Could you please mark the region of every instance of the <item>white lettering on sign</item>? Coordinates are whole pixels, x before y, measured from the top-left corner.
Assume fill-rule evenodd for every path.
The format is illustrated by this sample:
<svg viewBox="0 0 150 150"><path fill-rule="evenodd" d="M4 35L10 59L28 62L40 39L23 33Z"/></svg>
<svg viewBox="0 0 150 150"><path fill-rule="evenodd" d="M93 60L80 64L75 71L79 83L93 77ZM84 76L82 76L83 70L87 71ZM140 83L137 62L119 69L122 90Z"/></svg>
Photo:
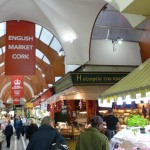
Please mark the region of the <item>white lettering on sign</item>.
<svg viewBox="0 0 150 150"><path fill-rule="evenodd" d="M29 54L13 54L12 57L14 59L29 59Z"/></svg>
<svg viewBox="0 0 150 150"><path fill-rule="evenodd" d="M8 45L8 49L15 50L17 49L22 50L32 50L33 46L34 45Z"/></svg>
<svg viewBox="0 0 150 150"><path fill-rule="evenodd" d="M12 40L21 41L33 41L33 36L16 36L10 35L9 37L8 35L8 40Z"/></svg>

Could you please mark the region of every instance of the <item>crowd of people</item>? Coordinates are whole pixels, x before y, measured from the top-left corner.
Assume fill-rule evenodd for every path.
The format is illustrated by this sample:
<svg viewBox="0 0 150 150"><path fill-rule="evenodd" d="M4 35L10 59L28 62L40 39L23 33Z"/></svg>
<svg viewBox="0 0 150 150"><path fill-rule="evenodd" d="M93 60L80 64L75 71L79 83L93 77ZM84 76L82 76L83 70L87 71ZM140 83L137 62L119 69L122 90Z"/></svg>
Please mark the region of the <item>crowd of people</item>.
<svg viewBox="0 0 150 150"><path fill-rule="evenodd" d="M25 136L25 138L29 140L30 141L32 134L38 130L38 126L35 122L34 119L28 119L24 117L14 115L13 117L11 116L6 116L5 119L1 120L0 125L0 145L1 143L4 139L5 137L7 145L5 146L8 148L10 148L11 141L11 137L13 134L18 138L16 139L20 140L20 135ZM0 146L0 150L1 150L1 144Z"/></svg>
<svg viewBox="0 0 150 150"><path fill-rule="evenodd" d="M6 143L7 143L6 147L9 148L11 144L11 138L14 133L15 137L16 135L18 140L20 139L20 135L24 136L25 138L29 140L26 150L49 150L53 149L53 146L59 146L63 147L64 150L68 150L68 147L64 138L54 127L54 120L49 116L45 116L41 121L41 122L40 126L37 125L33 119L28 120L26 118L14 115L14 117L9 117L5 123L1 124L0 123L0 128L2 132L1 131L0 134L2 133L5 135ZM111 108L109 111L108 109L108 115L104 117L100 114L97 112L95 116L91 118L90 126L79 135L76 145L75 150L108 150L110 149L109 144L109 142L116 132L117 128L119 128L119 123L118 118L116 118L113 114L113 112ZM101 132L100 132L104 124L107 126L106 133L105 135Z"/></svg>

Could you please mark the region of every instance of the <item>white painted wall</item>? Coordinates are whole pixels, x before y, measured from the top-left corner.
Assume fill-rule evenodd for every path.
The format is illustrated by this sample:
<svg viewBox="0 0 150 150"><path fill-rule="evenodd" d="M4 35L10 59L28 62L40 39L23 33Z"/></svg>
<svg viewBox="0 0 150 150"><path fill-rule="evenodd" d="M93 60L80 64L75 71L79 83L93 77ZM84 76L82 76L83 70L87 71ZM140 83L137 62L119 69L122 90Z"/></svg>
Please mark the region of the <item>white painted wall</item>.
<svg viewBox="0 0 150 150"><path fill-rule="evenodd" d="M141 59L141 55L140 50L139 43L135 42L122 42L122 44L117 44L116 43L115 48L117 50L113 51L113 45L111 40L92 40L91 44L90 55L90 61L86 64L97 65L123 65L136 66L141 64L142 63Z"/></svg>

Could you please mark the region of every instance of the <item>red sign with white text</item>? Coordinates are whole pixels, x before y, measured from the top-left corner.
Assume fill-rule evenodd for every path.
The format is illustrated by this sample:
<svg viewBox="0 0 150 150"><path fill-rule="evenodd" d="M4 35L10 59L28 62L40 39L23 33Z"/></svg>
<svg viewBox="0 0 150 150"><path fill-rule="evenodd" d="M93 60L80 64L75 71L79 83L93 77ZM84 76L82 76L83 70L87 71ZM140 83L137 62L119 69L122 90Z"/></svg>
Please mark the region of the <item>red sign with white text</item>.
<svg viewBox="0 0 150 150"><path fill-rule="evenodd" d="M13 104L16 105L20 105L20 98L23 98L24 96L23 80L23 76L12 76L11 79L11 96L13 100Z"/></svg>
<svg viewBox="0 0 150 150"><path fill-rule="evenodd" d="M35 24L30 22L24 21L9 21L7 22L6 23L6 47L5 66L5 75L35 75L36 71L35 66L36 61L35 52L36 47L35 43Z"/></svg>

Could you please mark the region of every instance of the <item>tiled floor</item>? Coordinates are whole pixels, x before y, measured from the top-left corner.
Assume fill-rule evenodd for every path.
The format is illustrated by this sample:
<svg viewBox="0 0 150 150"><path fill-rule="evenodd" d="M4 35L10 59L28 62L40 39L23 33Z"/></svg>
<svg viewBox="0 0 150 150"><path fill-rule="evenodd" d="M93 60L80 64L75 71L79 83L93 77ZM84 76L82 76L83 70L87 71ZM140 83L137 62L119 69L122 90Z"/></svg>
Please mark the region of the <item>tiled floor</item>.
<svg viewBox="0 0 150 150"><path fill-rule="evenodd" d="M24 137L21 136L20 140L17 140L17 138L14 134L11 139L11 143L10 148L7 148L6 145L6 141L5 139L2 143L2 147L1 150L26 150L26 147L28 143L28 139L27 141ZM67 139L66 141L68 145L69 149L70 150L75 150L76 140L71 140Z"/></svg>
<svg viewBox="0 0 150 150"><path fill-rule="evenodd" d="M67 144L69 148L69 150L75 150L76 140L66 140Z"/></svg>
<svg viewBox="0 0 150 150"><path fill-rule="evenodd" d="M6 146L6 142L5 138L4 141L2 143L2 148L0 149L5 150L26 150L26 147L28 143L28 140L27 140L23 137L21 135L20 140L17 140L17 138L14 134L11 138L11 141L10 148L7 148Z"/></svg>

